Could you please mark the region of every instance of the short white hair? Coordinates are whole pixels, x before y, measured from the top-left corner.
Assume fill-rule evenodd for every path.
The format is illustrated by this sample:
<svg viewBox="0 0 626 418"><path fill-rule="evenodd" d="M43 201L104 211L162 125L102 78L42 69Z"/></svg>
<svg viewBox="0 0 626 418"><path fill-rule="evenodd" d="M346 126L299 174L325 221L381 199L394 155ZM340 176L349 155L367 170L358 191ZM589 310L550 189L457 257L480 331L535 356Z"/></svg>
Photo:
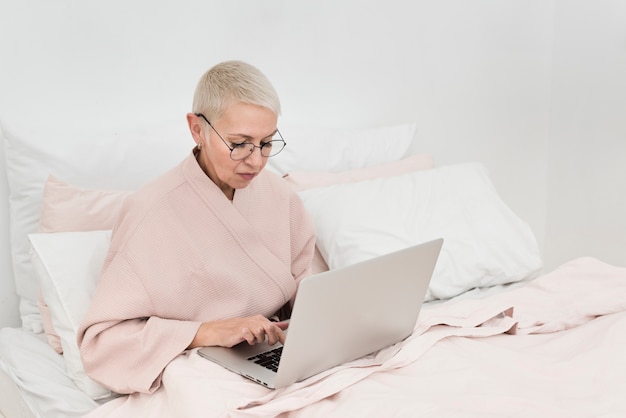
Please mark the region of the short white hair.
<svg viewBox="0 0 626 418"><path fill-rule="evenodd" d="M278 95L268 78L256 67L241 61L225 61L210 68L200 79L195 90L192 109L193 113L202 113L209 121L213 122L219 119L226 108L233 102L241 102L256 105L270 109L278 116L281 110Z"/></svg>

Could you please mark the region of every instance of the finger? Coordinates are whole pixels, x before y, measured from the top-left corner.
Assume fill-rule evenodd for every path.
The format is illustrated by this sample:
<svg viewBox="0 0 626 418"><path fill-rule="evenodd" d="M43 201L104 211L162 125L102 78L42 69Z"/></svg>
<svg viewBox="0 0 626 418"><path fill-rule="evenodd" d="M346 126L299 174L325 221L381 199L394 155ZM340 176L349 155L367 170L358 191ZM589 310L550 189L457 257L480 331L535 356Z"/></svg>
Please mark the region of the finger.
<svg viewBox="0 0 626 418"><path fill-rule="evenodd" d="M287 320L276 322L275 325L279 327L281 330L285 330L289 327L289 323L290 321L288 318Z"/></svg>
<svg viewBox="0 0 626 418"><path fill-rule="evenodd" d="M267 331L268 338L268 342L270 345L274 345L278 342L284 343L285 337L285 335L283 331L278 326L272 325L271 329L268 333Z"/></svg>
<svg viewBox="0 0 626 418"><path fill-rule="evenodd" d="M286 339L286 336L283 330L279 328L280 332L278 333L279 341L282 344L284 344Z"/></svg>
<svg viewBox="0 0 626 418"><path fill-rule="evenodd" d="M265 340L266 335L266 331L264 327L263 328L262 326L258 328L256 334L255 332L256 342L264 342Z"/></svg>
<svg viewBox="0 0 626 418"><path fill-rule="evenodd" d="M251 331L249 328L245 327L246 328L242 328L242 338L250 345L254 345L256 342L256 337Z"/></svg>
<svg viewBox="0 0 626 418"><path fill-rule="evenodd" d="M268 330L267 335L267 341L269 345L274 345L278 341L278 337L276 329L277 328L273 326Z"/></svg>

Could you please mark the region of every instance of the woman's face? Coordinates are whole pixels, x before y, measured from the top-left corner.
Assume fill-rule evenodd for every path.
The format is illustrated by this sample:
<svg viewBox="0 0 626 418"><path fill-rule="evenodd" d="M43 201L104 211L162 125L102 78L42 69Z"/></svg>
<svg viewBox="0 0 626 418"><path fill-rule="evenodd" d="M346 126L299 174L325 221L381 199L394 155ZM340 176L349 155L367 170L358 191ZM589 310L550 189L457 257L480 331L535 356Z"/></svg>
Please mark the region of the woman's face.
<svg viewBox="0 0 626 418"><path fill-rule="evenodd" d="M204 171L231 201L234 195L234 190L247 187L254 178L265 166L268 158L262 156L259 148L255 148L251 155L245 159L236 161L230 158L230 148L243 142L250 142L257 146L271 139L277 128L277 115L269 109L255 105L237 102L228 106L219 119L214 121L210 120L213 130L203 118L191 114L188 116L192 133L197 143L202 143L201 149L197 157L200 165Z"/></svg>

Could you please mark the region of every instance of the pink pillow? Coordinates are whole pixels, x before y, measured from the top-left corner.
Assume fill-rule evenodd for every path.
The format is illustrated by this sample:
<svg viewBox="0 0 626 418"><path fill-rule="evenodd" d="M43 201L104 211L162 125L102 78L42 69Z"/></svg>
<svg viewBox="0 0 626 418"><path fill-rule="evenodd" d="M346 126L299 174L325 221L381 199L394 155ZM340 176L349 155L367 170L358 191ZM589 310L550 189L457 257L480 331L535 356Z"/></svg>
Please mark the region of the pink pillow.
<svg viewBox="0 0 626 418"><path fill-rule="evenodd" d="M72 232L98 230L112 229L124 200L133 191L123 191L101 190L81 188L70 185L50 175L44 187L43 203L39 226L39 232Z"/></svg>
<svg viewBox="0 0 626 418"><path fill-rule="evenodd" d="M50 175L44 187L43 202L39 226L39 232L70 232L112 229L124 200L133 191L120 191L100 190L81 188L70 185ZM39 308L42 318L44 333L49 343L58 353L62 353L62 349L60 339L53 327L51 315L43 296L40 291L38 301Z"/></svg>
<svg viewBox="0 0 626 418"><path fill-rule="evenodd" d="M311 171L291 172L284 175L283 177L296 191L300 191L312 188L328 186L338 184L354 182L382 177L387 177L405 174L417 170L433 168L433 160L431 154L416 154L400 160L369 167L362 168L339 172L321 172Z"/></svg>
<svg viewBox="0 0 626 418"><path fill-rule="evenodd" d="M321 187L372 179L382 177L387 177L396 176L419 170L434 168L433 159L431 154L416 154L400 160L369 167L362 168L339 172L326 172L304 171L287 173L283 177L296 191L300 191L317 187ZM315 274L326 271L329 269L322 255L316 246L314 257L312 263L312 273Z"/></svg>

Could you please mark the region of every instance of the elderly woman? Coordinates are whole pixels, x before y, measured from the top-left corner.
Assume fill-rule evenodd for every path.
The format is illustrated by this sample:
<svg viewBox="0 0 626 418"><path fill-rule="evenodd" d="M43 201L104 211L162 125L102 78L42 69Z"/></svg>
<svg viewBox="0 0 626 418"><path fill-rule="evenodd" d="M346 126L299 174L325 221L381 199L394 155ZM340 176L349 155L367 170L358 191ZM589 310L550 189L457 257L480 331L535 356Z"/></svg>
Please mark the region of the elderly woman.
<svg viewBox="0 0 626 418"><path fill-rule="evenodd" d="M152 392L158 388L163 370L170 361L187 349L202 346L216 345L229 347L242 342L253 344L267 338L271 344L285 339L281 325L269 319L288 310L300 280L309 274L315 243L313 225L297 195L278 176L263 170L269 158L279 153L285 145L277 128L280 105L276 92L266 77L256 68L242 62L232 61L218 64L203 75L195 91L193 113L187 114L187 123L196 145L192 153L175 168L129 197L113 232L110 248L91 307L78 333L78 340L85 369L91 377L119 393Z"/></svg>

